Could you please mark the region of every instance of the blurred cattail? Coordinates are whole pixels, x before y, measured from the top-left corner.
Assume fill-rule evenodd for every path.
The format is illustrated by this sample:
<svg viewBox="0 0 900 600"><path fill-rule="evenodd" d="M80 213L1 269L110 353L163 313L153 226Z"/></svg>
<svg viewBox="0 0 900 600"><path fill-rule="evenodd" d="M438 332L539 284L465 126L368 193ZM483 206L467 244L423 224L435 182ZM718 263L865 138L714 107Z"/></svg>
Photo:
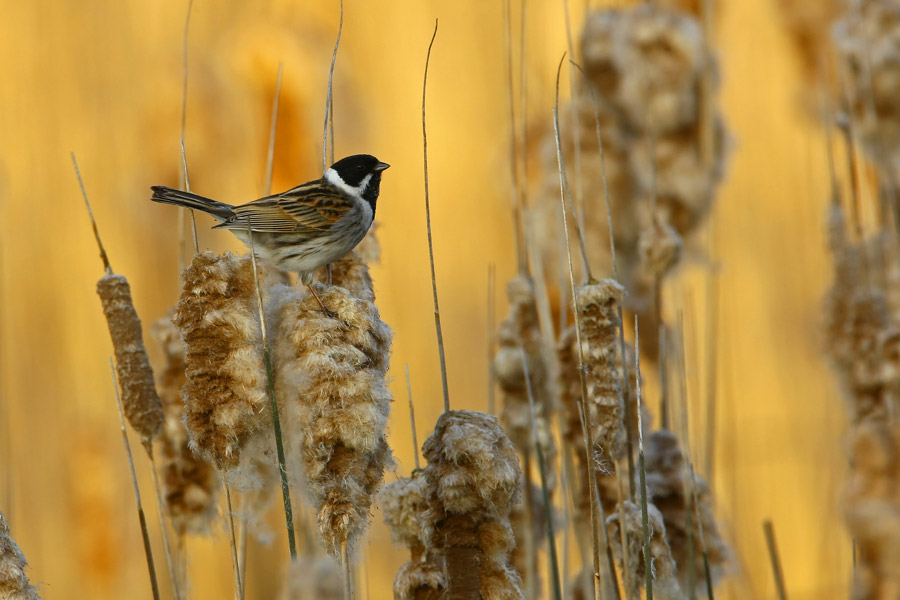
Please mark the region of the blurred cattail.
<svg viewBox="0 0 900 600"><path fill-rule="evenodd" d="M392 398L384 380L389 364L391 332L370 300L358 297L340 286L319 287L320 298L339 318L333 318L323 313L318 303L312 296L284 286L275 286L269 306L269 322L272 333L277 396L284 407L285 429L290 432L287 442L288 455L302 456L308 490L318 512L319 531L328 551L336 554L344 543L353 545L366 528L371 504L381 484L384 469L393 463L385 432Z"/></svg>
<svg viewBox="0 0 900 600"><path fill-rule="evenodd" d="M441 598L447 587L443 559L431 545L426 546L425 528L429 526L427 521L428 497L428 483L422 471L417 471L409 478L401 478L385 486L380 495L385 522L391 530L391 536L394 543L406 545L410 551L410 559L399 570L394 580L394 595L396 600L420 600Z"/></svg>
<svg viewBox="0 0 900 600"><path fill-rule="evenodd" d="M850 458L852 469L844 491L844 513L850 534L853 538L856 558L854 573L854 598L893 598L900 587L900 495L897 484L900 479L900 427L893 423L866 422L852 430L850 436Z"/></svg>
<svg viewBox="0 0 900 600"><path fill-rule="evenodd" d="M833 36L850 102L849 110L858 139L873 161L882 169L885 176L896 179L900 169L900 62L896 59L900 53L900 5L894 0L861 0L848 4L847 12L833 25Z"/></svg>
<svg viewBox="0 0 900 600"><path fill-rule="evenodd" d="M27 562L23 553L11 536L9 527L4 515L0 511L0 598L15 600L41 600L36 588L29 583L25 570L27 566Z"/></svg>
<svg viewBox="0 0 900 600"><path fill-rule="evenodd" d="M569 182L581 181L584 207L578 217L584 220L585 237L590 263L597 272L612 274L609 235L595 121L595 108L599 116L618 264L618 280L628 291L626 308L639 313L647 335L640 345L651 357L655 356L656 328L651 295L654 276L641 262L640 237L658 219L672 227L685 240L709 214L716 188L723 175L727 134L719 115L704 115L710 104L703 99L704 82L713 68L699 21L659 3L644 3L623 10L597 10L588 15L581 38L582 62L589 81L560 113L561 139L564 152L571 152L575 139L579 140L582 170L575 173L575 161L566 161ZM543 140L541 155L543 179L534 196L536 203L531 215L536 239L544 255L544 264L550 281L559 281L564 262L560 251L559 180L554 138L549 134ZM596 107L587 85L591 86L598 102Z"/></svg>
<svg viewBox="0 0 900 600"><path fill-rule="evenodd" d="M450 411L442 414L422 450L429 464L424 471L429 490L429 509L427 517L426 546L433 547L444 556L448 598L523 599L520 575L510 565L509 554L516 541L508 519L514 504L519 501L522 472L514 446L493 416L471 411Z"/></svg>
<svg viewBox="0 0 900 600"><path fill-rule="evenodd" d="M702 582L705 578L702 550L706 548L712 581L718 579L725 571L730 560L730 551L720 535L712 510L709 488L701 477L691 471L686 464L676 437L668 430L659 430L645 437L645 454L647 493L662 516L665 524L666 538L677 566L677 576L682 588L689 588L688 581ZM693 499L695 495L697 504L695 512ZM697 513L702 522L697 522Z"/></svg>
<svg viewBox="0 0 900 600"><path fill-rule="evenodd" d="M802 98L812 114L818 114L821 102L819 95L822 86L828 83L825 79L826 73L833 68L833 51L830 34L832 25L848 5L848 0L819 0L812 2L805 0L778 0L777 4L790 41L798 56L802 75L807 85L803 86L806 97ZM815 94L809 92L815 89Z"/></svg>
<svg viewBox="0 0 900 600"><path fill-rule="evenodd" d="M537 441L541 445L547 464L552 465L556 450L548 419L551 398L548 389L548 367L545 359L543 339L539 326L536 307L534 287L530 277L518 276L508 282L507 291L510 305L508 317L500 324L498 335L498 350L494 359L493 368L504 399L501 419L506 433L521 452L528 452L532 445L532 420L522 355L524 349L527 362L530 387L533 394L536 417ZM553 490L556 475L551 471L548 478L548 487Z"/></svg>
<svg viewBox="0 0 900 600"><path fill-rule="evenodd" d="M280 600L344 600L344 578L339 563L328 557L300 557L293 560L287 568L284 587L279 597Z"/></svg>
<svg viewBox="0 0 900 600"><path fill-rule="evenodd" d="M267 489L277 473L273 458L272 421L269 406L253 266L249 256L237 257L229 253L219 257L209 251L195 256L193 262L184 272L184 288L173 320L180 331L186 347L185 359L187 382L182 391L185 404L184 420L191 448L226 474L230 485L243 491L261 492Z"/></svg>
<svg viewBox="0 0 900 600"><path fill-rule="evenodd" d="M537 557L529 557L526 546L528 540L537 547L541 547L546 541L547 527L546 510L541 487L533 482L524 482L522 486L523 491L521 500L513 506L509 519L512 527L517 537L517 543L510 553L510 559L512 564L518 572L528 574L530 567L534 571L535 585L540 587L540 577L535 563L529 566L528 561Z"/></svg>
<svg viewBox="0 0 900 600"><path fill-rule="evenodd" d="M607 518L608 535L620 569L624 569L627 563L629 571L626 578L638 589L644 588L645 579L645 563L642 549L644 537L641 505L625 500L621 508L624 518L623 522L618 511ZM677 576L676 564L667 540L667 533L662 514L653 504L648 503L648 527L650 535L650 543L651 571L653 575L653 595L663 600L680 600L685 597L679 584ZM622 562L625 557L622 550L622 527L626 543L627 561Z"/></svg>
<svg viewBox="0 0 900 600"><path fill-rule="evenodd" d="M835 202L829 218L829 239L834 261L834 282L825 299L825 331L827 352L840 379L851 422L849 437L850 470L844 490L844 516L856 549L854 595L858 598L891 597L900 587L900 518L900 495L896 491L900 482L900 428L896 423L900 385L900 280L898 276L898 241L895 235L886 231L852 243L848 238L842 208Z"/></svg>
<svg viewBox="0 0 900 600"><path fill-rule="evenodd" d="M682 250L682 240L674 228L660 219L654 219L653 224L646 230L642 234L639 241L639 251L642 263L646 271L658 279L661 279L675 267L681 258Z"/></svg>
<svg viewBox="0 0 900 600"><path fill-rule="evenodd" d="M146 447L159 432L164 419L163 408L155 387L153 374L143 341L141 323L133 304L129 285L125 277L112 273L107 273L98 281L97 290L101 300L115 351L117 371L124 413L130 424L141 436Z"/></svg>
<svg viewBox="0 0 900 600"><path fill-rule="evenodd" d="M162 481L167 511L171 518L174 527L180 534L209 532L211 523L216 513L217 497L220 481L214 467L190 448L188 441L188 434L183 421L185 403L180 392L187 382L184 343L170 316L155 321L150 332L162 349L165 357L165 368L160 372L158 384L165 415L165 420L159 439L162 461Z"/></svg>

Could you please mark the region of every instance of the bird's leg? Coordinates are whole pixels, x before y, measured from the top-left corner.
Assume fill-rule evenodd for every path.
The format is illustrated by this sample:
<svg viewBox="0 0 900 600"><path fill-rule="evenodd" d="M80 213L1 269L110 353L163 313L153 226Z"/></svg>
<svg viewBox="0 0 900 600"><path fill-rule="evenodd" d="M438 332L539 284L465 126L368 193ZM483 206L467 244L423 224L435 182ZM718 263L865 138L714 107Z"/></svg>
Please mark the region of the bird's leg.
<svg viewBox="0 0 900 600"><path fill-rule="evenodd" d="M316 292L311 283L306 286L317 300L326 316L336 319L338 318L338 314L331 310L326 307Z"/></svg>

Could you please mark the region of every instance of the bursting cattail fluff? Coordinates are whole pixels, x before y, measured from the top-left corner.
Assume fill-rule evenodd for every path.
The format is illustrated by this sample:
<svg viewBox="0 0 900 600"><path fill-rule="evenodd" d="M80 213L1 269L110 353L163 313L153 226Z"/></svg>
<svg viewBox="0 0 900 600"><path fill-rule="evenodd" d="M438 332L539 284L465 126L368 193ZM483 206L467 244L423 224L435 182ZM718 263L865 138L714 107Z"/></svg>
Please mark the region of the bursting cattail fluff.
<svg viewBox="0 0 900 600"><path fill-rule="evenodd" d="M124 414L133 428L140 434L145 446L158 434L164 419L162 405L154 384L153 374L143 341L140 320L134 308L129 285L124 276L109 273L98 281L97 290L101 300L115 351L117 372Z"/></svg>
<svg viewBox="0 0 900 600"><path fill-rule="evenodd" d="M394 595L396 600L419 600L423 597L441 598L447 586L442 557L426 537L425 530L428 526L428 483L423 472L419 471L408 478L401 478L385 486L380 495L385 522L391 530L391 536L394 543L402 543L410 549L410 559L399 570L394 580Z"/></svg>
<svg viewBox="0 0 900 600"><path fill-rule="evenodd" d="M307 488L316 507L319 531L327 549L336 554L343 543L353 544L365 530L373 498L381 484L384 470L393 463L385 432L390 408L391 396L385 381L389 363L391 333L371 299L357 297L347 290L338 286L322 287L317 284L321 300L339 317L333 318L323 313L314 297L283 286L275 286L269 308L269 321L272 331L277 394L285 409L286 427L294 437L288 439L288 452L302 458Z"/></svg>
<svg viewBox="0 0 900 600"><path fill-rule="evenodd" d="M30 584L26 574L27 562L21 549L11 536L8 524L4 515L0 512L0 598L8 598L12 600L40 600L36 588Z"/></svg>
<svg viewBox="0 0 900 600"><path fill-rule="evenodd" d="M292 560L286 571L285 582L278 600L344 600L344 577L339 564L329 557L299 557Z"/></svg>
<svg viewBox="0 0 900 600"><path fill-rule="evenodd" d="M429 463L424 472L428 485L428 499L429 509L424 529L426 546L435 547L444 558L447 583L447 598L480 598L484 600L523 600L520 575L511 567L509 554L516 541L509 520L509 514L514 504L519 501L522 472L514 446L493 416L471 411L451 411L443 413L423 447L423 452Z"/></svg>

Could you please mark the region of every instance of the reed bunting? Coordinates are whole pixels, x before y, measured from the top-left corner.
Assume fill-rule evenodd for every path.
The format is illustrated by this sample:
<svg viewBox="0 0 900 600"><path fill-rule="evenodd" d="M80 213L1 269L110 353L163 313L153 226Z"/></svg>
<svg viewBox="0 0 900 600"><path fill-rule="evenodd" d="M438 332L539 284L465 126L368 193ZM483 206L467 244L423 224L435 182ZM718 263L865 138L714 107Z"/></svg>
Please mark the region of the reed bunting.
<svg viewBox="0 0 900 600"><path fill-rule="evenodd" d="M361 154L347 157L335 162L320 179L308 182L279 194L269 196L241 205L233 206L191 193L162 186L153 186L152 201L186 207L208 213L220 223L213 228L228 229L249 247L251 230L255 252L263 260L284 270L296 272L319 300L311 285L314 272L348 253L364 238L374 219L382 172L390 166L371 155Z"/></svg>

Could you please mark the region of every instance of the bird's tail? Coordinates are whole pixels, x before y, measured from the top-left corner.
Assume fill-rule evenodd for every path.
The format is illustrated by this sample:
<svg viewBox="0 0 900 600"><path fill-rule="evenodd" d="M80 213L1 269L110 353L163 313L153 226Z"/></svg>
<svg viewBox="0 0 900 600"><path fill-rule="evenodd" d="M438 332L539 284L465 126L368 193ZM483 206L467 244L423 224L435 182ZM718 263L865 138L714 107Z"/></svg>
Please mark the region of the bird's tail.
<svg viewBox="0 0 900 600"><path fill-rule="evenodd" d="M152 186L153 193L151 200L157 202L171 204L202 211L211 215L219 221L225 221L234 216L235 213L230 205L197 195L192 193L174 189L164 186Z"/></svg>

